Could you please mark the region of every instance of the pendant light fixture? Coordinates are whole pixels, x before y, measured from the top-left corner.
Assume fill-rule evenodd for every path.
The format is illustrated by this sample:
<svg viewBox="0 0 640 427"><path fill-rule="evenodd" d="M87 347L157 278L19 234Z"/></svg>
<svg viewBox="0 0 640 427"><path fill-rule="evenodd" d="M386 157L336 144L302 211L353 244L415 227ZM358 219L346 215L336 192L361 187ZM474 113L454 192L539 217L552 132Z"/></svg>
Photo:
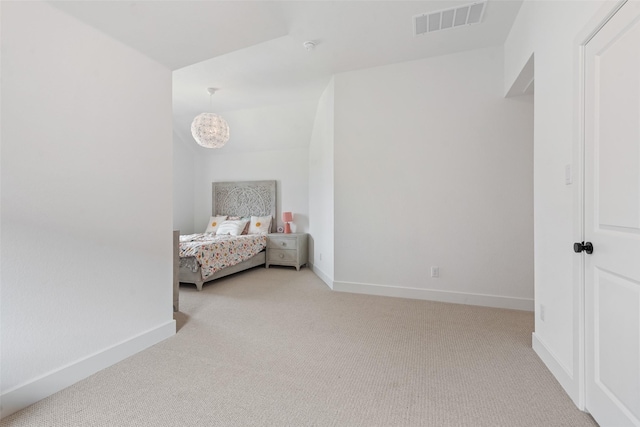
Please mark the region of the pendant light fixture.
<svg viewBox="0 0 640 427"><path fill-rule="evenodd" d="M226 121L221 117L213 113L202 113L195 117L192 123L191 128L192 136L199 145L206 148L221 148L229 139L229 127ZM207 91L210 96L210 110L211 108L211 98L217 90L216 88L208 88Z"/></svg>

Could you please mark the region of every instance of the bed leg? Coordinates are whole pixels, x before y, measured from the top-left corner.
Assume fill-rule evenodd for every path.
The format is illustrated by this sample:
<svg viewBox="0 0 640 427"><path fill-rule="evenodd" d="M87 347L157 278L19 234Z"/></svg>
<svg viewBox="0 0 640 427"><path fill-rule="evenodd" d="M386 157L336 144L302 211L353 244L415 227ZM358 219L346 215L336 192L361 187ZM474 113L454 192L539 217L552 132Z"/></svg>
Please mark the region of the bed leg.
<svg viewBox="0 0 640 427"><path fill-rule="evenodd" d="M203 286L203 282L197 282L195 283L198 291L201 291Z"/></svg>

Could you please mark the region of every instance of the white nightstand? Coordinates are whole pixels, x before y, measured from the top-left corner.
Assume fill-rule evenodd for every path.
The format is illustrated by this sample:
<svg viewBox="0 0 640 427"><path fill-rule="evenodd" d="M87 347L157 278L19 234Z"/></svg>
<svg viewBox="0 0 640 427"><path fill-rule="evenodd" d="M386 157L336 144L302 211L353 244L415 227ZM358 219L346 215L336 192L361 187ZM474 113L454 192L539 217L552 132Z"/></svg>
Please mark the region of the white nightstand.
<svg viewBox="0 0 640 427"><path fill-rule="evenodd" d="M267 235L266 264L266 269L271 265L294 266L299 271L300 267L308 262L308 235L305 233L291 233L287 234L279 233L275 233Z"/></svg>

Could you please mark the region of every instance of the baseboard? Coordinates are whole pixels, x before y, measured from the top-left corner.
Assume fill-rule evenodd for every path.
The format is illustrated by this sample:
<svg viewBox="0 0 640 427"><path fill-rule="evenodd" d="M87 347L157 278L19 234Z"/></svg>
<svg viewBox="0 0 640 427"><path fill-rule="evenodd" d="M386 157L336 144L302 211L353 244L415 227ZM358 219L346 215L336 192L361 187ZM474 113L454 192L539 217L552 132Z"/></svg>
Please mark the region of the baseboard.
<svg viewBox="0 0 640 427"><path fill-rule="evenodd" d="M578 402L576 393L577 389L572 373L565 365L561 363L555 355L534 331L532 335L532 347L535 352L552 374L560 384L565 391L574 402Z"/></svg>
<svg viewBox="0 0 640 427"><path fill-rule="evenodd" d="M174 319L165 324L120 343L100 352L96 353L85 358L4 392L0 397L0 418L6 417L87 377L168 338L176 334L176 324Z"/></svg>
<svg viewBox="0 0 640 427"><path fill-rule="evenodd" d="M333 289L334 285L332 284L334 283L332 279L322 270L316 266L309 262L309 266L314 273L331 289Z"/></svg>
<svg viewBox="0 0 640 427"><path fill-rule="evenodd" d="M462 304L530 311L534 311L534 299L529 299L499 296L467 293L415 288L399 287L380 285L335 281L332 289L336 291L365 294L426 300Z"/></svg>

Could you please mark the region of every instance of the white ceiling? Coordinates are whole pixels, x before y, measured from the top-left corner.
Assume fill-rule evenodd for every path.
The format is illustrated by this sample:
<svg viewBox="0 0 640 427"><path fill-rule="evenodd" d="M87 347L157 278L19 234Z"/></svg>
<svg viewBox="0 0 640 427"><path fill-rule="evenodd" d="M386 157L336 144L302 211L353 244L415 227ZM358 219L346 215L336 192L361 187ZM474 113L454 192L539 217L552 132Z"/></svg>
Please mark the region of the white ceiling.
<svg viewBox="0 0 640 427"><path fill-rule="evenodd" d="M332 75L336 73L497 45L501 45L506 38L523 0L488 0L482 24L456 28L414 37L412 16L471 3L475 0L411 1L176 1L51 1L55 6L145 54L173 70L174 128L179 135L188 138L191 120L199 113L210 109L221 112L318 99ZM308 40L316 41L318 47L312 52L305 51L302 44ZM221 88L210 101L207 87Z"/></svg>

